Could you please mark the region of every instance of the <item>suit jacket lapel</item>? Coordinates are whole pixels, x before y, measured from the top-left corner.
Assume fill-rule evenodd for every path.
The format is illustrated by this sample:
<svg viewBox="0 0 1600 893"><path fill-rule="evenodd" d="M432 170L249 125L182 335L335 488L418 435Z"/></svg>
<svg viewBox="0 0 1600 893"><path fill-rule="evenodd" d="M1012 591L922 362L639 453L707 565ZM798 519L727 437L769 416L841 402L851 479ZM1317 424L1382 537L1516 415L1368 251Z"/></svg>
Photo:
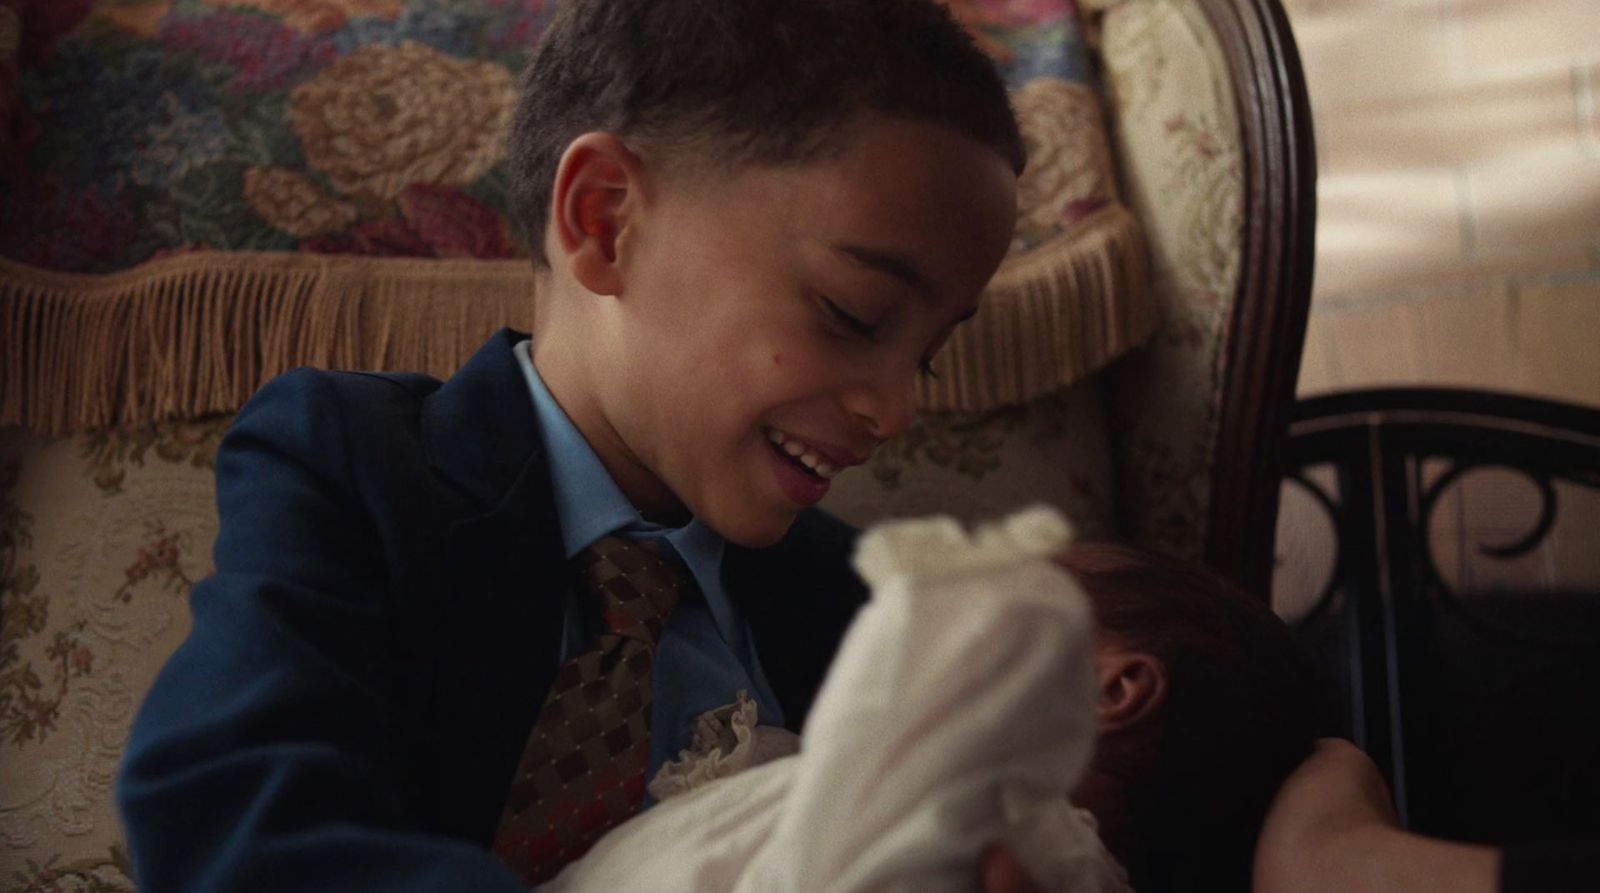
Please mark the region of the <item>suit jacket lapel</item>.
<svg viewBox="0 0 1600 893"><path fill-rule="evenodd" d="M462 494L464 508L450 518L441 590L453 596L438 608L433 703L425 712L439 727L430 731L440 756L440 814L448 831L487 842L492 839L507 786L556 667L569 574L535 415L523 376L511 348L526 335L503 329L424 403L420 431L430 468ZM856 532L821 512L804 512L783 542L763 551L728 548L723 573L731 595L742 603L764 668L793 730L799 730L844 630L866 594L847 564Z"/></svg>
<svg viewBox="0 0 1600 893"><path fill-rule="evenodd" d="M568 575L544 452L523 374L510 348L526 336L502 329L423 405L421 434L430 467L463 493L462 509L449 520L440 590L452 594L435 617L437 650L432 708L424 712L442 726L435 733L441 760L441 816L449 830L486 841L492 837L507 784L556 667Z"/></svg>

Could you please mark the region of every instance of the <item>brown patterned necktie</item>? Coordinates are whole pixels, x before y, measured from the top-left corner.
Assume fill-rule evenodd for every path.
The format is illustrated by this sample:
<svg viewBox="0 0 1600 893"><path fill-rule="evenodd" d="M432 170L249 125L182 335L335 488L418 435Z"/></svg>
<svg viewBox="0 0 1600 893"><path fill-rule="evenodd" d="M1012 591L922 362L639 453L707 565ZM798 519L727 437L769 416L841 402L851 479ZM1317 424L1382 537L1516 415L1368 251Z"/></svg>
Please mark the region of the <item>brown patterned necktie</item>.
<svg viewBox="0 0 1600 893"><path fill-rule="evenodd" d="M604 630L593 643L561 667L538 715L511 786L494 845L496 854L531 884L540 884L586 851L602 834L639 810L645 788L650 743L651 663L667 616L693 582L686 569L661 554L657 543L606 536L578 555L582 584L600 600Z"/></svg>

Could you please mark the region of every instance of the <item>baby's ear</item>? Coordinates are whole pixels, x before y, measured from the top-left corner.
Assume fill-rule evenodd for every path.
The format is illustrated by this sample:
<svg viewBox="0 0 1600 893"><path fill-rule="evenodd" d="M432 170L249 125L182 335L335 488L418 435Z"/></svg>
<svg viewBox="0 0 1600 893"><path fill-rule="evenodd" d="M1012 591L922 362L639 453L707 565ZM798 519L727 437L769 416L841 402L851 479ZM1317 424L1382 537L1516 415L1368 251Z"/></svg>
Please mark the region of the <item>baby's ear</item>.
<svg viewBox="0 0 1600 893"><path fill-rule="evenodd" d="M576 280L594 294L619 295L623 285L617 261L617 246L639 188L642 166L638 157L614 134L597 132L581 135L569 145L558 166L553 189L551 229L559 251L553 262L565 261Z"/></svg>
<svg viewBox="0 0 1600 893"><path fill-rule="evenodd" d="M1164 664L1156 657L1146 653L1103 644L1096 649L1095 662L1099 691L1097 709L1102 732L1129 728L1154 717L1164 703L1167 690L1167 678Z"/></svg>

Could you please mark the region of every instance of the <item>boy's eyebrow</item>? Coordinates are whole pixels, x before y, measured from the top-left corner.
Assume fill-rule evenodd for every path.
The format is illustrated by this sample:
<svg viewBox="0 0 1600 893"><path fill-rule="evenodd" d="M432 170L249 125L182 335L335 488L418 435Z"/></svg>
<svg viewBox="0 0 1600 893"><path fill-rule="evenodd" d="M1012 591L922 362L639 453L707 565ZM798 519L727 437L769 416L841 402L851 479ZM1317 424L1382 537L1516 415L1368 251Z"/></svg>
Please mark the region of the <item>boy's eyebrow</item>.
<svg viewBox="0 0 1600 893"><path fill-rule="evenodd" d="M889 275L900 280L918 291L929 291L928 279L912 261L897 254L850 243L835 243L832 247L838 252L848 256L859 264Z"/></svg>

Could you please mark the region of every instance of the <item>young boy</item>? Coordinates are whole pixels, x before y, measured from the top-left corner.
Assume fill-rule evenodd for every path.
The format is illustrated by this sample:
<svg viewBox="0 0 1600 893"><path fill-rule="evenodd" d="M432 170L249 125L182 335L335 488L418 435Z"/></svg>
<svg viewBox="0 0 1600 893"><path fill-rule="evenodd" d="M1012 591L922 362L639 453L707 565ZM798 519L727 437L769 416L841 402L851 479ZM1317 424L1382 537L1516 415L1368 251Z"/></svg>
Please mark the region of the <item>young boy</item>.
<svg viewBox="0 0 1600 893"><path fill-rule="evenodd" d="M1126 893L1183 890L1247 890L1253 845L1269 798L1312 746L1320 702L1311 664L1269 608L1204 570L1125 546L1091 543L1052 547L1054 514L1034 510L966 538L947 520L894 522L864 536L857 564L874 595L854 622L818 698L798 754L713 781L715 763L738 763L763 732L734 719L726 744L684 757L701 779L615 832L550 884L559 893L640 890L705 893L961 889L964 871L996 828L1049 893Z"/></svg>
<svg viewBox="0 0 1600 893"><path fill-rule="evenodd" d="M557 9L526 74L509 150L515 200L542 275L533 338L502 331L446 383L408 374L292 372L268 384L242 411L218 455L216 573L193 591L194 630L158 678L132 729L117 789L142 890L519 890L548 876L640 806L647 771L688 744L693 717L748 690L766 722L799 729L841 633L863 595L846 562L853 531L812 509L834 475L907 427L916 377L954 326L970 316L1009 242L1023 151L1000 77L943 8L924 0L570 0Z"/></svg>

